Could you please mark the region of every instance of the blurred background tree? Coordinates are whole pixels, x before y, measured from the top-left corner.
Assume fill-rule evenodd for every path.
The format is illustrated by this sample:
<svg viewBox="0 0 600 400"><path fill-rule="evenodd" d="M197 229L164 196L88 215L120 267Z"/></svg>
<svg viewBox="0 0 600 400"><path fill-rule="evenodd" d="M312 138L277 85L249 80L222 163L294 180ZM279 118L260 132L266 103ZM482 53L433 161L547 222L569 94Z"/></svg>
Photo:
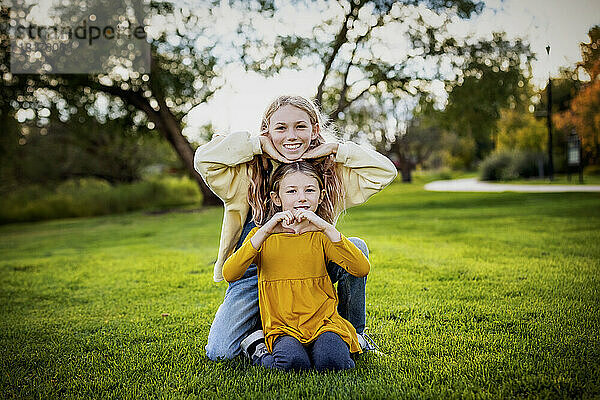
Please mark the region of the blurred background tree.
<svg viewBox="0 0 600 400"><path fill-rule="evenodd" d="M69 138L71 142L85 140L80 134L90 128L84 123L90 121L83 113L93 116L102 126L97 131L110 131L118 125L122 128L119 132L122 136L146 135L155 128L172 147L187 172L199 185L203 195L203 205L221 204L220 200L211 192L193 166L194 149L182 132L183 119L191 108L206 101L219 87L217 58L213 53L216 37L211 31L214 21L209 8L200 8L196 14L185 8L176 8L171 2L158 2L152 1L145 19L154 29L151 45L150 73L143 74L125 69L116 68L103 74L72 74L14 75L9 72L9 50L8 29L3 29L2 47L0 57L0 74L3 78L0 96L0 107L3 125L17 130L18 143L26 146L30 127L14 125L11 121L19 110L31 110L24 114L48 134L55 134L59 129L47 129L53 111L57 116L53 120L70 121L69 129L61 130L63 135L78 136ZM8 28L9 8L2 6L2 25ZM119 177L107 172L113 178L132 180L132 174L125 172ZM139 160L133 159L131 164L125 168L131 170ZM107 121L121 119L110 126L105 125ZM144 21L144 16L138 15L136 21ZM15 148L11 145L3 147L5 151ZM120 14L114 14L113 18L118 22ZM103 9L111 10L109 5Z"/></svg>
<svg viewBox="0 0 600 400"><path fill-rule="evenodd" d="M48 111L39 111L45 114L49 114L47 123L40 127L36 123L26 121L21 125L17 136L15 128L8 130L2 138L3 154L11 158L2 164L3 186L13 186L19 183L33 183L58 182L69 179L85 177L96 177L112 184L133 182L141 179L144 168L152 165L172 168L180 164L174 153L156 131L149 130L146 126L138 126L130 119L137 115L126 113L117 119L109 119L102 123L81 108L66 121L61 121L55 108L50 104Z"/></svg>
<svg viewBox="0 0 600 400"><path fill-rule="evenodd" d="M461 161L466 168L471 168L494 148L495 124L502 108L527 102L528 79L531 74L529 64L533 56L528 45L520 40L508 41L503 33L495 33L491 39L462 37L451 32L450 23L468 19L482 10L484 3L470 0L436 1L372 1L360 0L320 3L322 20L311 21L303 33L286 32L265 38L254 28L261 16L257 12L238 28L248 38L243 47L242 59L248 69L270 75L287 68L316 68L321 74L315 98L329 118L339 126L343 139L364 138L397 162L405 181L410 181L409 171L434 153L431 144L426 152L416 144L438 139L442 127L463 139L462 143L473 143L473 155ZM449 96L444 112L435 118L440 125L433 130L425 129L424 116L414 117L413 112L422 100L439 103L447 91ZM274 19L279 15L274 2L258 2L248 10L267 8Z"/></svg>
<svg viewBox="0 0 600 400"><path fill-rule="evenodd" d="M463 75L456 83L450 82L447 88L449 92L448 102L442 114L441 122L444 127L462 137L470 137L474 143L474 161L484 159L496 146L497 125L503 109L515 109L524 110L530 104L529 79L531 75L530 62L533 56L528 45L519 40L512 43L505 39L504 34L496 33L491 41L475 43L466 47L467 60L462 71ZM474 164L466 166L472 168Z"/></svg>
<svg viewBox="0 0 600 400"><path fill-rule="evenodd" d="M540 119L536 119L532 112L521 109L503 109L500 113L500 117L497 122L498 138L497 151L516 150L529 150L542 152L545 146L547 135L547 128L545 122Z"/></svg>
<svg viewBox="0 0 600 400"><path fill-rule="evenodd" d="M582 143L582 149L584 164L600 165L600 143L599 139L600 131L600 24L589 30L589 43L581 43L582 59L577 68L587 78L585 83L580 84L576 93L571 99L567 109L558 113L554 119L556 126L564 131L574 131L580 136Z"/></svg>

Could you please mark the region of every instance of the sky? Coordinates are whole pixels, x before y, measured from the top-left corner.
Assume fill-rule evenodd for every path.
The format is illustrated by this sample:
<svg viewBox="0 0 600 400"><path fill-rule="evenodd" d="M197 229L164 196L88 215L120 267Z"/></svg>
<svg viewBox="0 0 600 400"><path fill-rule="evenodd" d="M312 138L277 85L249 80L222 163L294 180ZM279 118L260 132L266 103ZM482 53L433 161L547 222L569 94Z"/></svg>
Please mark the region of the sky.
<svg viewBox="0 0 600 400"><path fill-rule="evenodd" d="M487 0L483 13L457 27L457 31L470 32L483 36L490 35L494 31L505 31L509 37L523 37L530 43L532 51L538 55L532 65L533 71L533 83L539 87L544 87L549 75L556 75L561 66L572 66L581 59L579 43L589 40L587 34L592 25L600 24L600 0ZM211 122L218 131L227 132L246 130L256 133L259 127L261 114L272 99L281 94L296 94L313 97L320 78L318 70L289 71L274 77L267 78L253 72L245 72L236 66L231 66L224 72L225 86L208 103L198 106L191 110L186 120L187 125L183 134L196 141L195 133L198 126ZM545 49L548 45L552 48L548 57Z"/></svg>

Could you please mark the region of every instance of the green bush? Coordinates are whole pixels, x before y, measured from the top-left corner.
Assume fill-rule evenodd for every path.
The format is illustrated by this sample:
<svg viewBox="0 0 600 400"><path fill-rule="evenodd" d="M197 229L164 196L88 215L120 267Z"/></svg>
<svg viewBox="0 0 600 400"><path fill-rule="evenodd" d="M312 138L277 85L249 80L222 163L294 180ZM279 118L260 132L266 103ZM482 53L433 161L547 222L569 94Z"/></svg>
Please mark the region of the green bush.
<svg viewBox="0 0 600 400"><path fill-rule="evenodd" d="M547 158L545 154L539 152L525 151L506 151L492 154L481 163L480 168L480 179L486 181L509 180L524 178L530 178L539 176L540 162L542 163L542 170L547 171Z"/></svg>
<svg viewBox="0 0 600 400"><path fill-rule="evenodd" d="M547 163L546 156L541 152L519 151L513 153L510 163L503 179L505 180L538 177L540 174L540 161L541 163L542 173L547 167Z"/></svg>
<svg viewBox="0 0 600 400"><path fill-rule="evenodd" d="M508 168L511 159L510 154L505 152L499 153L493 153L483 161L480 166L480 179L484 181L490 181L501 180L503 172Z"/></svg>
<svg viewBox="0 0 600 400"><path fill-rule="evenodd" d="M584 173L588 175L600 175L600 165L590 165L586 167L585 166Z"/></svg>
<svg viewBox="0 0 600 400"><path fill-rule="evenodd" d="M66 181L53 188L48 188L38 185L28 185L3 195L0 201L0 223L21 222L73 217L85 217L148 209L162 209L200 203L201 194L196 183L186 177L181 178L173 177L156 177L148 180L125 184L111 185L104 180L92 178L75 179Z"/></svg>

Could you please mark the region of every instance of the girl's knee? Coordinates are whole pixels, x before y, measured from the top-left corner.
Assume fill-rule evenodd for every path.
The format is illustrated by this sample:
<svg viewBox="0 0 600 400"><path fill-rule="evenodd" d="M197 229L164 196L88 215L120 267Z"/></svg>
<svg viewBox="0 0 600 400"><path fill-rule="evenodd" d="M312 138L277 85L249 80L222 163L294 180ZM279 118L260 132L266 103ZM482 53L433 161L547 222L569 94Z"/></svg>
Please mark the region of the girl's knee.
<svg viewBox="0 0 600 400"><path fill-rule="evenodd" d="M293 370L297 371L311 368L311 362L304 346L296 339L290 336L283 336L276 339L273 348L274 366L285 371Z"/></svg>
<svg viewBox="0 0 600 400"><path fill-rule="evenodd" d="M356 237L351 237L347 239L356 246L365 256L365 257L369 258L369 251L368 247L366 243L363 239Z"/></svg>
<svg viewBox="0 0 600 400"><path fill-rule="evenodd" d="M292 370L297 371L306 370L311 368L311 364L309 359L307 355L297 354L291 354L283 360L279 364L283 370L288 371Z"/></svg>
<svg viewBox="0 0 600 400"><path fill-rule="evenodd" d="M349 347L341 338L340 336L332 332L324 332L317 340L313 348L313 358L315 369L319 371L332 370L341 370L354 368L355 364L350 357Z"/></svg>
<svg viewBox="0 0 600 400"><path fill-rule="evenodd" d="M217 343L213 343L209 341L205 347L206 355L211 361L217 361L229 359L233 359L241 353L239 346L238 347L228 346L222 346Z"/></svg>
<svg viewBox="0 0 600 400"><path fill-rule="evenodd" d="M351 369L355 367L354 361L350 358L349 353L346 355L326 353L319 357L315 358L315 364L314 366L317 371L329 371L327 370L336 371L348 369Z"/></svg>

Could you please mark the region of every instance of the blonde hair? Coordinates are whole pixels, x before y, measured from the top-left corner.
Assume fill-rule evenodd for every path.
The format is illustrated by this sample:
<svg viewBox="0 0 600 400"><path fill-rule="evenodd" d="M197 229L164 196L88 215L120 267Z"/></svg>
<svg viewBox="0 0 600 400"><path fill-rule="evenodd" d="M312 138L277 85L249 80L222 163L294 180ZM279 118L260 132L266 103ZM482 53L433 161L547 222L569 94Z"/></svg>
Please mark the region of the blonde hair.
<svg viewBox="0 0 600 400"><path fill-rule="evenodd" d="M280 183L286 175L296 172L300 172L317 180L319 187L319 193L323 189L325 184L318 166L306 161L301 161L288 164L281 164L273 173L270 180L270 185L271 191L275 192L279 196ZM324 220L329 223L333 223L335 216L335 211L332 204L321 201L315 213ZM275 213L282 211L282 207L277 205L271 200L269 200L269 206L266 220L269 220Z"/></svg>
<svg viewBox="0 0 600 400"><path fill-rule="evenodd" d="M258 225L262 225L267 219L270 198L269 194L270 190L269 183L273 166L271 159L263 155L257 155L249 164L251 182L248 193L248 200L251 207L254 222ZM334 136L333 127L328 124L327 118L322 115L315 103L302 96L289 96L285 95L276 98L266 109L261 119L261 135L268 135L271 116L280 108L287 105L291 105L307 113L312 126L318 126L319 130L315 138L311 140L308 150L315 148L324 143L323 133L327 132ZM331 155L310 161L322 178L325 196L320 207L330 209L333 217L343 205L345 194L341 181L336 171L334 156Z"/></svg>

